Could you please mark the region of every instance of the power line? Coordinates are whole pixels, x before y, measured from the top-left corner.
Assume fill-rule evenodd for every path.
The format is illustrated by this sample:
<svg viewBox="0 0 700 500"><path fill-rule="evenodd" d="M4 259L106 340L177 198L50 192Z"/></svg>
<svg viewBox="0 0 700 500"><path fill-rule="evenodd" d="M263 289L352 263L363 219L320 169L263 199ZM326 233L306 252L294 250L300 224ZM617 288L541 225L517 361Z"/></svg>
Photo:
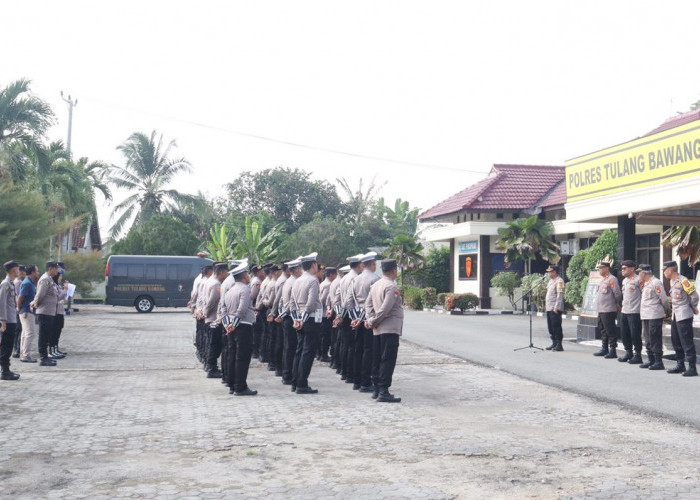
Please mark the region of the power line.
<svg viewBox="0 0 700 500"><path fill-rule="evenodd" d="M100 100L95 101L107 107L123 109L128 109L132 111L162 119L183 123L207 129L241 136L274 143L300 148L367 160L371 160L413 166L422 168L439 169L454 171L464 173L471 173L484 175L489 172L473 170L434 164L407 161L346 151L300 143L242 131L229 129L222 127L176 117L143 110L136 108L110 103Z"/></svg>

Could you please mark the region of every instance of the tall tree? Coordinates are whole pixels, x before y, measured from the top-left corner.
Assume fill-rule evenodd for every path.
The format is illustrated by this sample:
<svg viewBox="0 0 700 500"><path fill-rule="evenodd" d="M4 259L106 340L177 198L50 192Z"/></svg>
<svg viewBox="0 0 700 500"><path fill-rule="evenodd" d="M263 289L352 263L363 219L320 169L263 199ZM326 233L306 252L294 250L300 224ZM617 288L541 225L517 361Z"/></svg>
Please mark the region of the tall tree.
<svg viewBox="0 0 700 500"><path fill-rule="evenodd" d="M46 102L31 94L30 89L30 81L26 79L21 79L10 83L7 87L0 89L0 177L7 176L16 182L24 181L27 175L26 148L36 147L39 140L53 122L54 114Z"/></svg>
<svg viewBox="0 0 700 500"><path fill-rule="evenodd" d="M363 179L360 178L357 189L353 189L345 178L336 179L341 189L347 198L346 204L347 216L348 220L355 226L361 226L369 216L376 202L376 196L379 191L387 182L377 185L376 178L373 178L365 190L363 190Z"/></svg>
<svg viewBox="0 0 700 500"><path fill-rule="evenodd" d="M403 274L405 268L411 270L421 267L425 261L422 255L423 249L422 245L415 236L404 234L399 234L391 240L387 242L389 245L385 252L388 257L396 260L401 274L401 284L403 281Z"/></svg>
<svg viewBox="0 0 700 500"><path fill-rule="evenodd" d="M258 172L245 171L233 182L227 185L228 212L246 215L255 215L261 212L269 213L276 222L283 223L287 233L291 234L304 224L309 223L316 215L327 216L334 216L340 213L342 204L334 186L326 182L312 180L310 173L302 170L279 167Z"/></svg>
<svg viewBox="0 0 700 500"><path fill-rule="evenodd" d="M560 258L558 254L559 247L551 238L553 231L553 225L535 215L525 218L521 218L507 222L505 227L497 229L500 238L497 242L497 248L506 251L505 260L506 264L520 260L524 261L526 273L530 275L530 265L532 260L536 259L538 254L544 259L552 263L558 262Z"/></svg>
<svg viewBox="0 0 700 500"><path fill-rule="evenodd" d="M311 252L318 252L318 259L320 263L331 266L338 264L344 265L345 259L350 256L367 250L362 247L356 238L350 234L351 230L347 222L337 220L331 217L319 217L300 227L298 231L288 237L281 245L279 253L284 258L294 258L300 255L305 255Z"/></svg>
<svg viewBox="0 0 700 500"><path fill-rule="evenodd" d="M113 238L121 233L130 219L134 218L134 223L139 223L174 206L175 202L192 199L191 195L184 194L166 187L178 173L191 172L191 164L184 158L170 158L172 151L176 144L174 139L164 146L162 133L159 138L155 130L149 135L138 132L134 133L122 144L117 148L125 157L125 167L114 166L111 170L111 182L116 186L134 193L113 208L112 218L117 217L110 230L110 234Z"/></svg>

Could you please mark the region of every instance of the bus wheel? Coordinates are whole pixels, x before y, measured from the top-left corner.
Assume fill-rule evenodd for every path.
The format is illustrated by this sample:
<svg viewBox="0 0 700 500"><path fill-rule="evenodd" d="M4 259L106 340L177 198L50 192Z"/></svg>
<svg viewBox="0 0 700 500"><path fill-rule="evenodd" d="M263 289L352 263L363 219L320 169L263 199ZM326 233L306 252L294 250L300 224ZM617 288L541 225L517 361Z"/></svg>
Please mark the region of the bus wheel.
<svg viewBox="0 0 700 500"><path fill-rule="evenodd" d="M154 302L152 298L148 296L138 296L135 301L135 307L137 312L142 313L148 313L152 311L154 307Z"/></svg>

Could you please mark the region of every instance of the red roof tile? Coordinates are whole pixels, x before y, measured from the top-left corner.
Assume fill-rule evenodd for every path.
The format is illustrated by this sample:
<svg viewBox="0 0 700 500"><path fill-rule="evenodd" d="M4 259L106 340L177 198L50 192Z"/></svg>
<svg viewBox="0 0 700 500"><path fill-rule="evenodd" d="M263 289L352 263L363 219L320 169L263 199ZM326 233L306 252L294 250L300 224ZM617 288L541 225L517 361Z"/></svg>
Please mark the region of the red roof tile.
<svg viewBox="0 0 700 500"><path fill-rule="evenodd" d="M551 190L551 192L544 196L536 205L540 207L545 208L562 205L563 206L567 202L566 185L563 179L562 181Z"/></svg>
<svg viewBox="0 0 700 500"><path fill-rule="evenodd" d="M562 194L556 189L564 179L564 167L556 166L512 165L495 164L487 178L480 181L431 208L419 215L419 219L424 220L465 210L476 211L515 210L529 209L535 207L541 199L547 195L551 198L555 193L559 198Z"/></svg>
<svg viewBox="0 0 700 500"><path fill-rule="evenodd" d="M668 119L659 126L650 132L644 135L644 137L658 133L690 122L695 121L700 119L700 109L697 109L672 117Z"/></svg>

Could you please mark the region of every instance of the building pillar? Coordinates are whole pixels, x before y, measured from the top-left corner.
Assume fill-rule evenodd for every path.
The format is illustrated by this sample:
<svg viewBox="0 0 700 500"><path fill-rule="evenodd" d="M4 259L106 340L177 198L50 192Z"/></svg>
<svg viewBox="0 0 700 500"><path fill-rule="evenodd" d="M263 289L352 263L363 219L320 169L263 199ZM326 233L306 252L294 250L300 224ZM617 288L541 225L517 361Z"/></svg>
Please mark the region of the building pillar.
<svg viewBox="0 0 700 500"><path fill-rule="evenodd" d="M482 235L479 239L479 259L480 263L479 286L480 309L491 309L490 290L490 281L493 273L490 249L490 237Z"/></svg>
<svg viewBox="0 0 700 500"><path fill-rule="evenodd" d="M630 218L626 215L618 216L618 262L627 259L636 261L636 218Z"/></svg>

